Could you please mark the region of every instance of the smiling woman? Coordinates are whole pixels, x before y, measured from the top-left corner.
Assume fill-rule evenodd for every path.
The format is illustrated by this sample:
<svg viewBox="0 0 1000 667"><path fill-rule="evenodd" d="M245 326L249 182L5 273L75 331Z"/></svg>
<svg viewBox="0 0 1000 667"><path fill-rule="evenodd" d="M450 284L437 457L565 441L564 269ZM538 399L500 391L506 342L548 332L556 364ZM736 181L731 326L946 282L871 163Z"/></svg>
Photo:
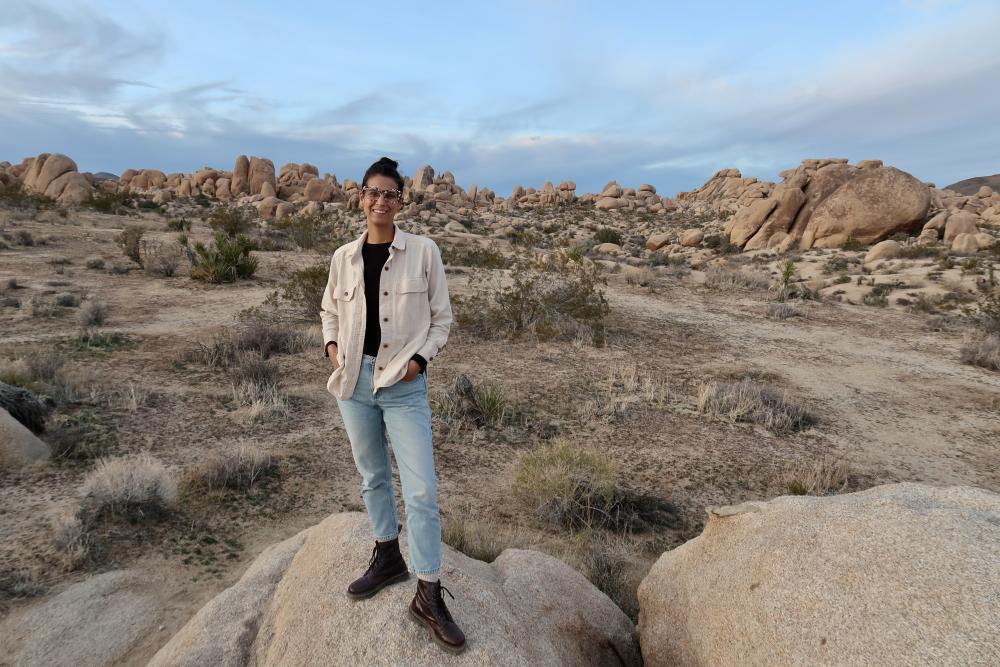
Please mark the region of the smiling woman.
<svg viewBox="0 0 1000 667"><path fill-rule="evenodd" d="M410 573L399 549L399 529L387 446L390 441L397 461L406 514L409 552L418 581L417 590L408 610L413 619L428 627L434 640L449 652L463 651L466 639L445 605L439 576L441 565L441 533L425 367L446 344L452 318L446 279L439 249L432 239L401 231L393 222L402 200L404 184L396 162L384 157L369 167L362 181L362 204L368 227L358 240L338 248L333 257L321 312L327 354L334 368L326 388L336 396L362 484L362 492L375 542L367 571L347 588L349 598L368 598L386 586L407 579Z"/></svg>

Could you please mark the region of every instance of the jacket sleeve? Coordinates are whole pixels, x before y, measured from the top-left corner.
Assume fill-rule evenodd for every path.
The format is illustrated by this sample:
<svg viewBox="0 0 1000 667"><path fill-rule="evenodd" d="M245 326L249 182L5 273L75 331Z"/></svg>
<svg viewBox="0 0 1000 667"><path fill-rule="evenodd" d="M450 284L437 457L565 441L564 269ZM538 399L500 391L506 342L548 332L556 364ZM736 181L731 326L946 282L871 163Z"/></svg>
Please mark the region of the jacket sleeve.
<svg viewBox="0 0 1000 667"><path fill-rule="evenodd" d="M324 356L328 356L327 349L327 344L337 340L339 327L338 301L332 297L336 292L337 286L336 282L337 274L334 257L331 261L327 284L322 298L320 316L322 323L324 347Z"/></svg>
<svg viewBox="0 0 1000 667"><path fill-rule="evenodd" d="M430 255L428 271L428 296L430 304L430 325L426 341L417 352L419 356L429 362L444 348L447 341L453 319L452 310L449 297L446 275L438 246L431 240L430 247Z"/></svg>

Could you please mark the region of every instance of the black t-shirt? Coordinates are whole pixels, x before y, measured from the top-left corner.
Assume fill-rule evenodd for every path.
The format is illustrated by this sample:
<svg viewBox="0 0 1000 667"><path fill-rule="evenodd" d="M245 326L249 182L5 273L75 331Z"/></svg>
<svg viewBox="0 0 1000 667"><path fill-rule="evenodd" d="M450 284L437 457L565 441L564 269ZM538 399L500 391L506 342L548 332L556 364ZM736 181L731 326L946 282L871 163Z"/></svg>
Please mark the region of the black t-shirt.
<svg viewBox="0 0 1000 667"><path fill-rule="evenodd" d="M382 270L389 256L390 242L383 243L372 243L364 242L362 250L362 254L364 265L364 287L366 303L366 324L363 351L366 355L377 356L381 339L381 334L379 320L379 289Z"/></svg>

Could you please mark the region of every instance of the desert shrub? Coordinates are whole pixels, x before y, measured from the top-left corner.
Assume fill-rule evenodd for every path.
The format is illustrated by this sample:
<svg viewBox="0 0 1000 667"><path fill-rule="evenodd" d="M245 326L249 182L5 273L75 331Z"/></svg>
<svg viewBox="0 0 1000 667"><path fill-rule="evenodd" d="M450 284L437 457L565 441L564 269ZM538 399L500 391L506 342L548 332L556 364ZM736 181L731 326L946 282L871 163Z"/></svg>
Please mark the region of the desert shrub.
<svg viewBox="0 0 1000 667"><path fill-rule="evenodd" d="M846 461L827 456L822 456L803 465L786 476L784 484L786 491L792 495L825 495L844 491L847 487L851 470L850 466Z"/></svg>
<svg viewBox="0 0 1000 667"><path fill-rule="evenodd" d="M465 513L449 514L442 517L442 541L458 551L474 559L489 563L493 561L507 548L522 548L531 545L530 536L522 529L487 520L482 521L471 518Z"/></svg>
<svg viewBox="0 0 1000 667"><path fill-rule="evenodd" d="M593 236L593 240L595 244L606 243L611 243L619 245L622 245L623 239L620 232L612 228L606 227L602 227L595 232Z"/></svg>
<svg viewBox="0 0 1000 667"><path fill-rule="evenodd" d="M847 258L842 255L836 254L826 259L822 267L823 273L828 275L845 271L849 268L850 264Z"/></svg>
<svg viewBox="0 0 1000 667"><path fill-rule="evenodd" d="M917 294L914 298L908 305L908 309L913 312L918 312L930 314L936 314L943 301L942 297L938 295L927 294L922 292Z"/></svg>
<svg viewBox="0 0 1000 667"><path fill-rule="evenodd" d="M55 206L56 202L43 194L26 191L20 184L12 184L0 190L0 202L9 207L24 210L34 210L51 208Z"/></svg>
<svg viewBox="0 0 1000 667"><path fill-rule="evenodd" d="M84 328L98 326L104 324L107 318L107 307L105 303L93 300L89 300L84 302L77 314L78 323Z"/></svg>
<svg viewBox="0 0 1000 667"><path fill-rule="evenodd" d="M324 263L319 263L309 267L291 272L281 287L280 298L291 304L304 316L311 318L317 318L321 308L322 298L325 291L329 276L329 266Z"/></svg>
<svg viewBox="0 0 1000 667"><path fill-rule="evenodd" d="M706 247L715 250L718 254L725 255L740 253L741 249L740 246L731 242L729 236L724 234L706 235L702 242Z"/></svg>
<svg viewBox="0 0 1000 667"><path fill-rule="evenodd" d="M166 224L166 231L172 231L183 232L191 230L192 224L189 220L181 218L183 219L178 219L168 220Z"/></svg>
<svg viewBox="0 0 1000 667"><path fill-rule="evenodd" d="M506 337L515 338L525 334L531 334L542 340L571 340L583 337L600 346L604 341L604 322L610 308L603 293L597 286L596 270L570 264L547 272L539 271L522 258L517 258L509 281L500 276L478 273L470 276L470 295L453 298L457 321L464 329L488 338Z"/></svg>
<svg viewBox="0 0 1000 667"><path fill-rule="evenodd" d="M276 476L279 470L278 460L269 453L254 445L243 443L237 447L223 452L216 452L197 466L188 476L186 480L188 486L197 489L202 488L208 490L223 489L248 490L269 478Z"/></svg>
<svg viewBox="0 0 1000 667"><path fill-rule="evenodd" d="M941 255L941 249L932 245L912 244L901 246L898 253L898 258L905 259L936 258Z"/></svg>
<svg viewBox="0 0 1000 667"><path fill-rule="evenodd" d="M1000 335L1000 289L995 288L980 295L974 307L963 307L964 312L976 327L988 334L995 334Z"/></svg>
<svg viewBox="0 0 1000 667"><path fill-rule="evenodd" d="M90 201L90 206L95 210L99 212L111 214L118 214L122 212L127 212L134 199L131 194L125 191L113 193L96 193Z"/></svg>
<svg viewBox="0 0 1000 667"><path fill-rule="evenodd" d="M332 253L339 246L349 240L338 232L331 223L317 215L300 214L273 221L272 225L277 229L288 234L297 246L306 250L321 250L325 253Z"/></svg>
<svg viewBox="0 0 1000 667"><path fill-rule="evenodd" d="M734 422L748 422L760 424L774 433L786 433L805 429L812 425L815 421L805 408L789 397L788 392L779 392L751 380L747 379L734 383L724 383L710 382L701 386L698 393L697 408L699 412L720 416Z"/></svg>
<svg viewBox="0 0 1000 667"><path fill-rule="evenodd" d="M854 252L865 250L867 249L867 245L860 241L852 238L848 238L841 246L841 250L845 251Z"/></svg>
<svg viewBox="0 0 1000 667"><path fill-rule="evenodd" d="M235 350L257 352L262 358L267 358L275 354L292 354L302 352L309 344L309 338L300 331L287 325L274 323L258 318L251 318L237 325L233 338Z"/></svg>
<svg viewBox="0 0 1000 667"><path fill-rule="evenodd" d="M91 258L86 261L85 265L87 269L104 269L105 265L105 261L101 258Z"/></svg>
<svg viewBox="0 0 1000 667"><path fill-rule="evenodd" d="M636 285L653 289L657 282L657 274L653 271L651 267L645 267L626 275L626 283L629 285Z"/></svg>
<svg viewBox="0 0 1000 667"><path fill-rule="evenodd" d="M231 238L222 233L216 233L213 245L207 246L199 242L195 244L195 263L190 272L191 279L215 283L232 282L238 279L252 277L256 271L258 263L257 259L251 255L251 245L246 237L240 236Z"/></svg>
<svg viewBox="0 0 1000 667"><path fill-rule="evenodd" d="M63 508L50 517L50 543L57 559L66 570L74 570L79 568L89 560L94 544L94 538L82 521L78 510L74 508Z"/></svg>
<svg viewBox="0 0 1000 667"><path fill-rule="evenodd" d="M862 297L862 302L866 305L880 307L886 307L888 304L888 295L892 290L892 286L888 284L880 284L874 286L871 290Z"/></svg>
<svg viewBox="0 0 1000 667"><path fill-rule="evenodd" d="M123 518L133 521L155 519L169 512L176 503L177 495L177 484L172 474L163 464L147 454L135 456L100 460L81 485L80 515L85 524L100 518Z"/></svg>
<svg viewBox="0 0 1000 667"><path fill-rule="evenodd" d="M993 370L1000 371L1000 335L988 335L962 345L960 349L960 358L962 363L973 365Z"/></svg>
<svg viewBox="0 0 1000 667"><path fill-rule="evenodd" d="M436 415L447 421L466 420L480 427L490 426L499 427L509 422L517 414L517 410L510 404L503 385L498 383L482 383L476 386L465 374L460 374L455 380L452 386L434 401L433 409Z"/></svg>
<svg viewBox="0 0 1000 667"><path fill-rule="evenodd" d="M77 295L67 292L65 293L61 293L56 296L54 300L57 306L70 308L80 306L80 299Z"/></svg>
<svg viewBox="0 0 1000 667"><path fill-rule="evenodd" d="M209 216L207 221L209 225L215 232L233 238L245 234L250 230L253 213L249 207L240 207L224 204L213 209Z"/></svg>
<svg viewBox="0 0 1000 667"><path fill-rule="evenodd" d="M21 301L21 309L28 317L35 318L52 318L57 317L63 313L59 306L55 302L46 300L41 295L33 295Z"/></svg>
<svg viewBox="0 0 1000 667"><path fill-rule="evenodd" d="M143 266L142 249L142 239L145 230L137 226L128 226L116 237L115 241L121 248L126 257L130 259L141 267Z"/></svg>
<svg viewBox="0 0 1000 667"><path fill-rule="evenodd" d="M54 406L53 402L47 397L37 395L25 386L31 384L30 379L27 375L26 369L17 364L10 364L0 368L0 409L4 409L16 420L34 433L38 434L45 431L45 424L49 414Z"/></svg>
<svg viewBox="0 0 1000 667"><path fill-rule="evenodd" d="M174 276L185 257L184 249L180 245L152 240L142 240L141 244L142 266L147 273L168 277Z"/></svg>
<svg viewBox="0 0 1000 667"><path fill-rule="evenodd" d="M706 271L704 284L706 288L716 291L726 292L737 291L754 291L767 289L770 285L769 277L761 273L748 271L739 268L717 267L712 266Z"/></svg>
<svg viewBox="0 0 1000 667"><path fill-rule="evenodd" d="M785 303L773 303L768 305L767 317L774 320L783 321L791 317L802 317L802 312L795 308Z"/></svg>
<svg viewBox="0 0 1000 667"><path fill-rule="evenodd" d="M83 327L70 341L76 350L83 352L98 350L109 351L133 348L136 342L122 332L102 332L93 327Z"/></svg>
<svg viewBox="0 0 1000 667"><path fill-rule="evenodd" d="M256 402L267 401L277 395L281 380L279 367L275 362L254 354L248 354L241 357L238 364L231 370L232 387L235 400L242 405L250 405Z"/></svg>
<svg viewBox="0 0 1000 667"><path fill-rule="evenodd" d="M507 267L508 261L500 250L492 244L485 247L477 244L471 245L464 245L442 244L440 249L443 263L447 265L451 265L492 269L501 269Z"/></svg>
<svg viewBox="0 0 1000 667"><path fill-rule="evenodd" d="M608 455L596 449L576 446L567 441L558 441L521 455L515 465L511 490L516 502L544 523L571 530L604 524L615 506L618 466Z"/></svg>

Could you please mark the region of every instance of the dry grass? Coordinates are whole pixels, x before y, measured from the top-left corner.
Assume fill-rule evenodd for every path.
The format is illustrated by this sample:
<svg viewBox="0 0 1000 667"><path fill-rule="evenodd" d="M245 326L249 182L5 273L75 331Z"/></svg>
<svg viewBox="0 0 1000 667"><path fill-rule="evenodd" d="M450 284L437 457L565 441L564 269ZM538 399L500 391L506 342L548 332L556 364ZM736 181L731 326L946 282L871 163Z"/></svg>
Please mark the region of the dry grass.
<svg viewBox="0 0 1000 667"><path fill-rule="evenodd" d="M50 518L50 543L53 554L62 567L68 570L74 570L85 564L90 558L93 548L93 538L86 528L80 517L78 509L64 508L54 513Z"/></svg>
<svg viewBox="0 0 1000 667"><path fill-rule="evenodd" d="M706 272L704 284L706 288L716 291L724 292L743 291L760 291L769 289L771 285L770 279L762 273L748 271L738 268L710 267Z"/></svg>
<svg viewBox="0 0 1000 667"><path fill-rule="evenodd" d="M984 337L974 339L963 344L960 349L960 358L962 363L973 365L996 371L1000 370L1000 336L994 335L989 335Z"/></svg>
<svg viewBox="0 0 1000 667"><path fill-rule="evenodd" d="M237 447L221 452L216 452L190 472L185 480L185 487L210 490L223 489L248 490L261 482L278 474L279 468L279 461L269 453L254 445L242 442Z"/></svg>
<svg viewBox="0 0 1000 667"><path fill-rule="evenodd" d="M87 476L81 486L80 517L85 526L100 517L119 517L135 521L157 518L170 511L177 501L177 484L172 474L163 464L147 454L135 456L101 460Z"/></svg>
<svg viewBox="0 0 1000 667"><path fill-rule="evenodd" d="M532 542L532 536L524 529L490 520L478 520L466 518L466 512L453 515L449 514L442 518L442 541L457 550L472 558L490 563L507 548L528 548Z"/></svg>
<svg viewBox="0 0 1000 667"><path fill-rule="evenodd" d="M77 314L78 323L83 327L99 326L105 323L107 319L107 308L104 302L89 300L84 302Z"/></svg>
<svg viewBox="0 0 1000 667"><path fill-rule="evenodd" d="M732 422L748 422L760 424L774 433L786 433L805 429L814 423L814 419L804 408L790 398L786 392L779 392L750 380L743 380L732 384L711 382L701 386L698 393L697 408L699 412L720 416Z"/></svg>
<svg viewBox="0 0 1000 667"><path fill-rule="evenodd" d="M589 398L580 405L579 413L581 421L586 424L597 421L613 424L623 421L633 406L650 407L665 407L670 403L673 397L668 385L660 380L651 373L641 369L637 362L624 362L610 365L604 384L600 386L596 396Z"/></svg>
<svg viewBox="0 0 1000 667"><path fill-rule="evenodd" d="M842 492L846 490L851 472L851 467L845 460L827 456L823 456L802 466L787 476L783 485L790 495L826 495Z"/></svg>
<svg viewBox="0 0 1000 667"><path fill-rule="evenodd" d="M506 391L502 383L490 382L474 385L469 377L461 373L455 380L452 386L432 401L432 409L435 416L449 423L467 421L480 428L488 427L501 428L520 414L507 398Z"/></svg>

